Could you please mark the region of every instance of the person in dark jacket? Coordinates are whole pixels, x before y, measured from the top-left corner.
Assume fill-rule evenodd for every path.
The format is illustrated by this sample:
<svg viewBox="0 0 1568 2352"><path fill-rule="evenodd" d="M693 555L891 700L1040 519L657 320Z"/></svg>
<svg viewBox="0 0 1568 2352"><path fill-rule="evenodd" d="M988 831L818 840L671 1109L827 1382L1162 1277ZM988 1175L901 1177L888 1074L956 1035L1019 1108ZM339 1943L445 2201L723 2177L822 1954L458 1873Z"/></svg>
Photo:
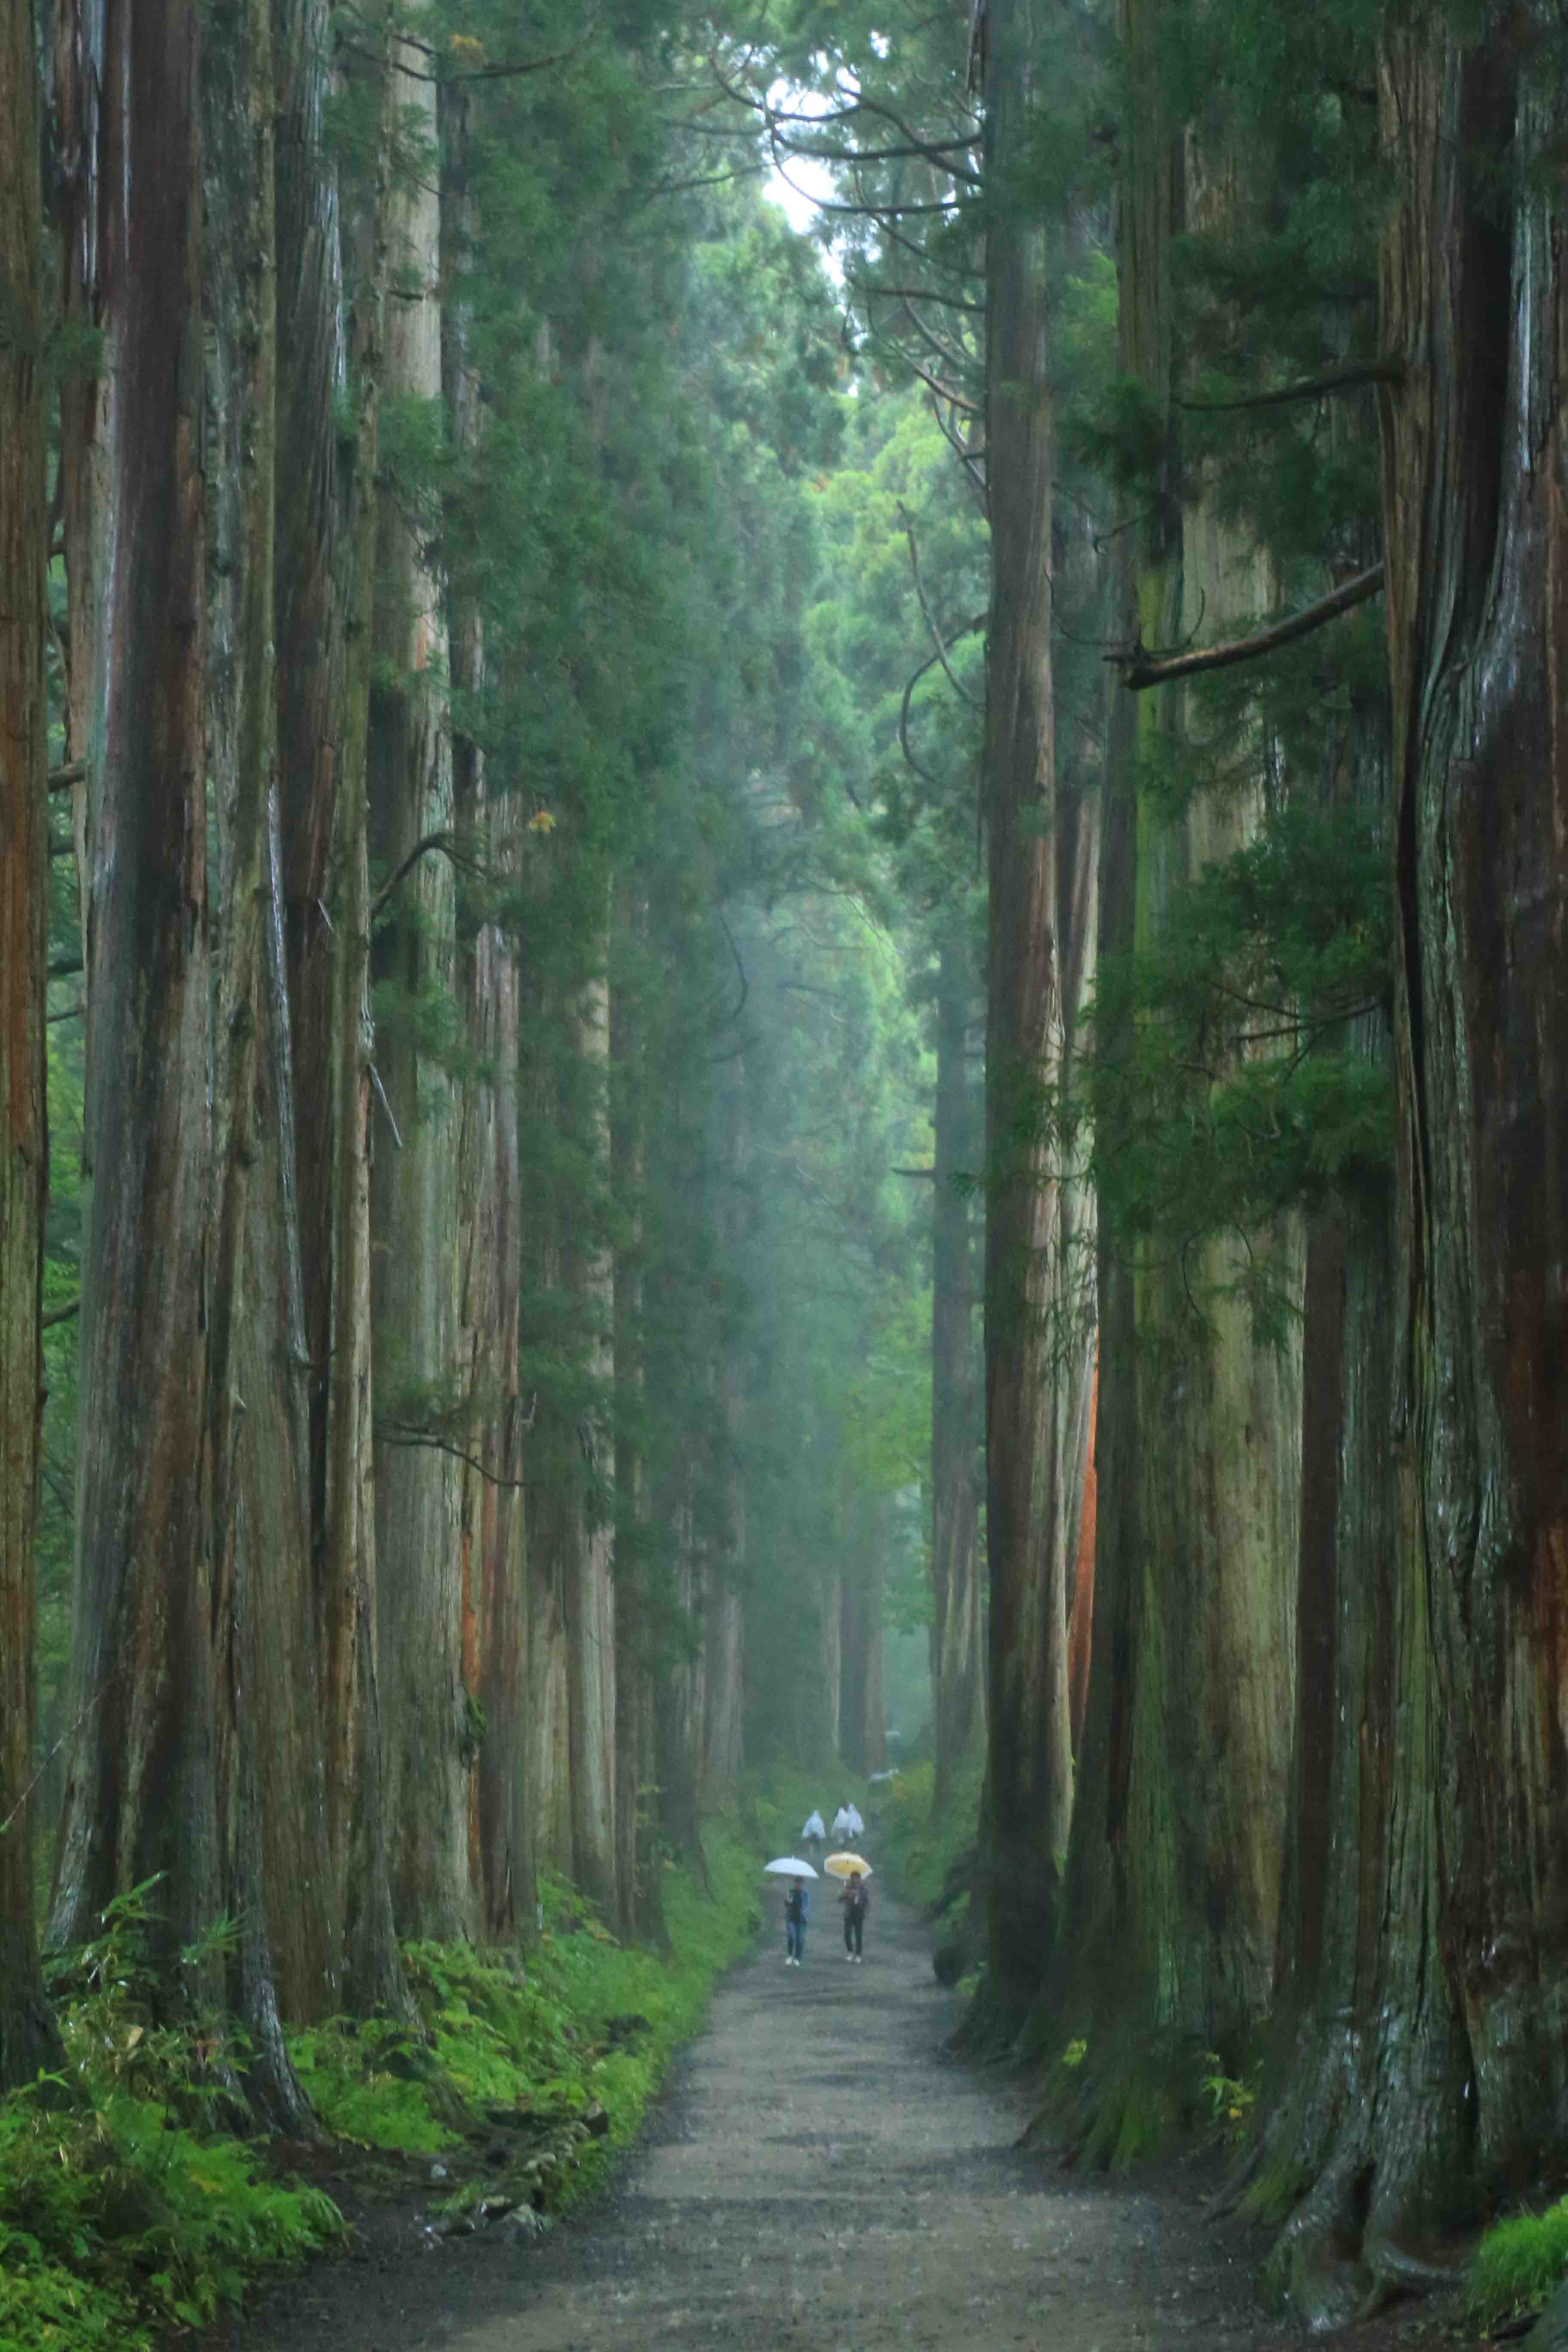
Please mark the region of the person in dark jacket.
<svg viewBox="0 0 1568 2352"><path fill-rule="evenodd" d="M791 1882L785 1899L784 1915L786 1939L786 1966L801 1966L808 1913L808 1905L805 1880L797 1878Z"/></svg>
<svg viewBox="0 0 1568 2352"><path fill-rule="evenodd" d="M861 1961L864 1923L868 1906L868 1892L859 1872L852 1872L841 1890L840 1900L842 1906L846 1958L858 1964Z"/></svg>

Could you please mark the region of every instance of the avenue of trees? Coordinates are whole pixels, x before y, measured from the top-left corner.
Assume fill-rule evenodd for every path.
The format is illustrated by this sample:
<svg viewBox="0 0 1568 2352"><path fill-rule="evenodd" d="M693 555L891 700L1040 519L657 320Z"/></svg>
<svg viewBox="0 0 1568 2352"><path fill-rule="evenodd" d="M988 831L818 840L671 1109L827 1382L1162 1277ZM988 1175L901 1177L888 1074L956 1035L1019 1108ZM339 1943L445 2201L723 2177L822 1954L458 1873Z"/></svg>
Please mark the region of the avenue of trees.
<svg viewBox="0 0 1568 2352"><path fill-rule="evenodd" d="M758 1758L882 1763L884 1623L928 1623L937 1807L984 1753L973 1895L985 1962L969 2034L1044 2062L1056 2126L1113 2161L1174 2128L1200 2053L1263 2083L1238 2191L1278 2223L1274 2282L1320 2321L1419 2278L1441 2231L1568 2158L1564 1426L1562 681L1564 37L1548 8L1212 0L776 0L758 8L172 0L157 15L0 0L0 2084L50 2059L37 1944L78 1940L110 1896L159 1874L165 1999L241 2020L252 2113L301 2118L280 2024L404 2005L401 1937L527 1939L541 1872L569 1875L623 1933L659 1937L658 1865ZM760 185L810 173L816 233L792 233Z"/></svg>

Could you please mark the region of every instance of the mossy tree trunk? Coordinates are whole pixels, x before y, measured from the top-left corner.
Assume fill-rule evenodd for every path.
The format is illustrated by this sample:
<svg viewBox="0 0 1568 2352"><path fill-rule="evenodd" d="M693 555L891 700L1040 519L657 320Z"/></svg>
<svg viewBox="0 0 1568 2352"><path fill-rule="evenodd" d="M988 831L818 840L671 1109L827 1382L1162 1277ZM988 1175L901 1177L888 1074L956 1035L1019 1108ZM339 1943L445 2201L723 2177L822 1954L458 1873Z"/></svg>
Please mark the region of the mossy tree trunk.
<svg viewBox="0 0 1568 2352"><path fill-rule="evenodd" d="M1121 2155L1176 2121L1163 2054L1150 2082L1121 2061L1127 2047L1242 2048L1267 2011L1271 1988L1289 1756L1299 1467L1299 1348L1257 1336L1245 1306L1222 1297L1200 1318L1180 1272L1137 1265L1117 1235L1100 1251L1096 1547L1092 1641L1068 1882L1074 1944L1041 2007L1041 2033L1088 2033L1094 2059L1080 2081L1094 2149ZM1121 362L1168 417L1172 393L1171 246L1184 217L1235 204L1231 182L1215 183L1171 124L1154 62L1160 7L1131 0L1122 16L1132 71L1120 251ZM1245 840L1257 811L1244 803L1163 823L1144 788L1159 733L1201 724L1196 711L1113 688L1100 894L1102 952L1123 956L1156 933L1173 887ZM1212 617L1253 611L1268 593L1254 560L1220 521L1201 488L1183 508L1166 497L1123 539L1120 633L1157 644L1180 636L1202 607ZM1276 1281L1289 1294L1300 1286L1299 1247L1289 1234L1271 1244ZM1096 1044L1108 1075L1136 1052L1135 1036L1106 1027ZM1097 1149L1118 1150L1114 1089L1100 1090ZM1218 1290L1238 1270L1213 1251L1203 1272Z"/></svg>
<svg viewBox="0 0 1568 2352"><path fill-rule="evenodd" d="M43 1372L39 1321L48 1167L44 1021L47 952L47 709L44 655L47 555L42 320L38 268L41 223L32 9L27 0L6 0L0 19L0 288L6 332L0 343L0 577L7 585L0 605L0 923L6 946L0 959L0 2094L63 2061L38 1969L33 1887L34 1548L38 1500Z"/></svg>
<svg viewBox="0 0 1568 2352"><path fill-rule="evenodd" d="M1398 200L1384 238L1380 344L1405 362L1383 405L1384 511L1392 686L1395 909L1395 1178L1388 1296L1362 1318L1368 1334L1387 1323L1393 1416L1382 1571L1358 1594L1349 1562L1340 1563L1334 1695L1353 1730L1336 1740L1317 2013L1340 2021L1326 2049L1303 2039L1260 2190L1277 2203L1302 2194L1275 2257L1276 2281L1310 2305L1325 2305L1324 2265L1355 2264L1340 2297L1409 2280L1426 2233L1507 2182L1561 2161L1564 2149L1564 1706L1557 1672L1564 1607L1563 1202L1565 855L1562 639L1564 289L1562 200L1542 160L1557 152L1565 121L1552 19L1532 11L1460 23L1435 10L1388 26L1380 64L1384 153ZM1346 1324L1362 1310L1347 1276ZM1342 1500L1342 1542L1359 1504Z"/></svg>

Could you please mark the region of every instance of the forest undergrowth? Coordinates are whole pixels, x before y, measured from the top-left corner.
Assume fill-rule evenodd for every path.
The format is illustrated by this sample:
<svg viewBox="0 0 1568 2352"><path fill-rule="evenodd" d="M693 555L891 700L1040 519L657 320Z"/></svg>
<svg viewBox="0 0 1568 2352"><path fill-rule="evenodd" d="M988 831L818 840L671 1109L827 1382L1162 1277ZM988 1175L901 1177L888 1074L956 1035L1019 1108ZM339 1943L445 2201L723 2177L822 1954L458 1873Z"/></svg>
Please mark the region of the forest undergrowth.
<svg viewBox="0 0 1568 2352"><path fill-rule="evenodd" d="M617 1943L569 1885L542 1882L542 1931L527 1954L416 1941L404 1948L418 2021L333 2020L289 2038L291 2055L323 2130L323 2147L240 2135L237 2091L247 2051L230 2025L157 2022L145 1950L156 1885L115 1902L95 1939L58 1960L50 1982L66 2046L67 2067L0 2103L0 2352L78 2352L93 2346L152 2352L172 2328L200 2326L240 2301L257 2275L335 2244L347 2234L338 2205L309 2179L326 2158L367 2195L406 2188L413 2158L437 2184L432 2225L451 2235L516 2212L539 2229L600 2183L636 2133L676 2048L697 2030L715 1979L741 1954L760 1922L756 1820L730 1815L704 1825L704 1868L666 1861L662 1894L668 1952ZM195 1983L221 1958L221 1937L188 1957Z"/></svg>

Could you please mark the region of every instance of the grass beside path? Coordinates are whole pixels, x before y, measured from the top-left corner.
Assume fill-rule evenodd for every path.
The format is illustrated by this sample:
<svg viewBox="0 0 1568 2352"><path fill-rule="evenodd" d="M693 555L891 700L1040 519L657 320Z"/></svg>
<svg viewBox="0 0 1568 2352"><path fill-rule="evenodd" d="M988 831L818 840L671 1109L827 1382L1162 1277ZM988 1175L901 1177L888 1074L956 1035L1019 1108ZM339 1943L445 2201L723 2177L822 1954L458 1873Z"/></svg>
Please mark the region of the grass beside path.
<svg viewBox="0 0 1568 2352"><path fill-rule="evenodd" d="M443 2166L443 2226L456 2232L508 2206L540 2227L604 2179L617 2150L630 2142L677 2047L699 2028L714 1980L745 1949L762 1916L755 1822L742 1814L705 1824L706 1888L686 1869L666 1865L663 1895L671 1954L619 1945L567 1885L544 1885L545 1930L526 1957L420 1942L405 1948L421 2031L341 2019L290 2038L296 2063L322 2122L371 2179L405 2184L414 2154ZM240 2299L257 2273L333 2243L344 2226L331 2200L285 2168L286 2151L226 2131L218 2084L244 2051L217 2032L157 2027L142 1952L155 1888L113 1906L99 1939L56 1968L55 1985L68 2059L66 2075L0 2102L0 2352L151 2352L171 2326L197 2326Z"/></svg>

